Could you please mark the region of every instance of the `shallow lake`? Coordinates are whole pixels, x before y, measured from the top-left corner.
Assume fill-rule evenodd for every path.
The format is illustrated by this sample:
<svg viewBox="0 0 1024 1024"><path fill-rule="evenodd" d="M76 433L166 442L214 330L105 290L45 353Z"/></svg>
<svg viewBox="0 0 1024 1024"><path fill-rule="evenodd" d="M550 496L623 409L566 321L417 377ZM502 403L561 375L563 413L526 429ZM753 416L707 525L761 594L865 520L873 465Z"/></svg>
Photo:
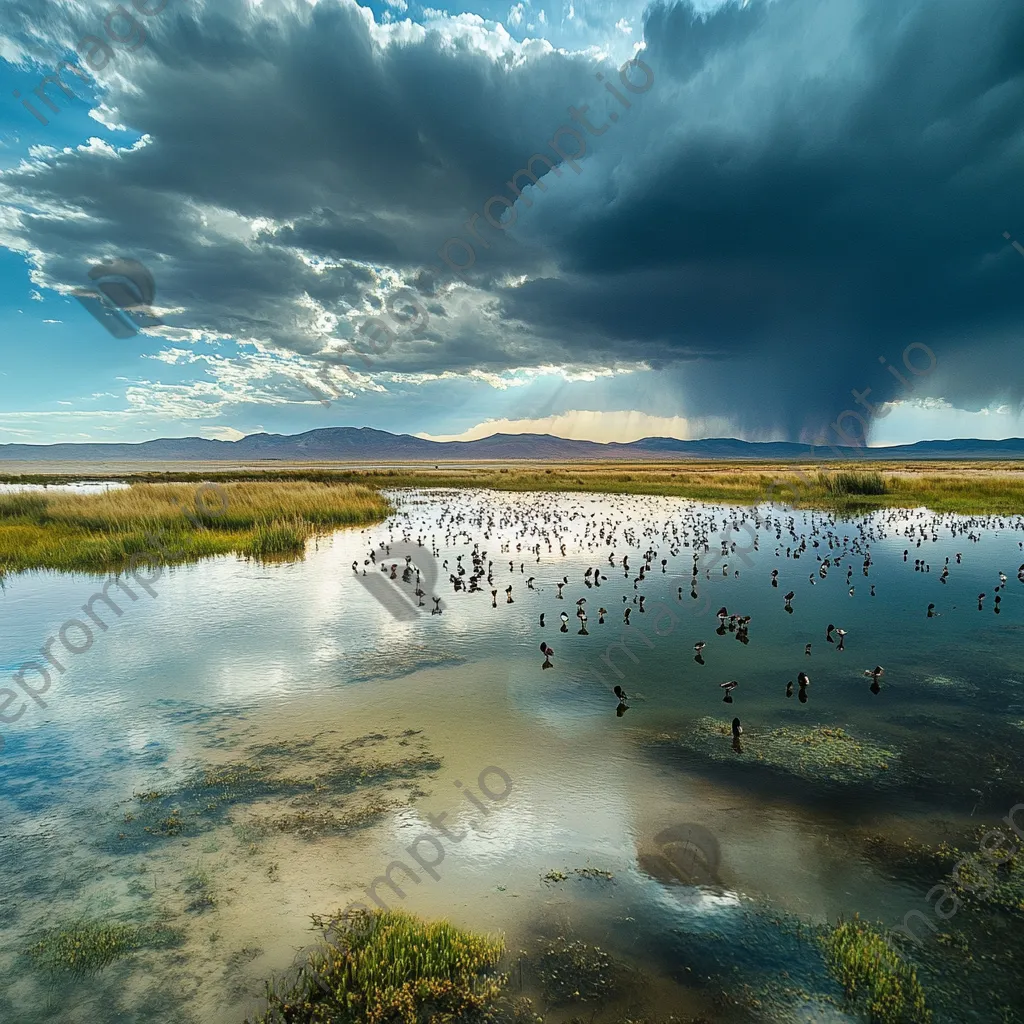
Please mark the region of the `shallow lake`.
<svg viewBox="0 0 1024 1024"><path fill-rule="evenodd" d="M391 864L401 897L385 883L374 890L389 905L505 936L512 952L556 936L598 945L621 961L632 982L605 1003L543 1007L551 1021L679 1013L725 1021L854 1021L807 930L855 914L893 926L915 909L939 923L925 897L943 872L918 881L878 853L911 837L927 845L1001 819L1024 798L1024 582L1024 519L936 516L924 509L877 512L851 520L768 505L753 510L656 497L402 490L389 523L311 541L303 560L265 565L228 556L131 579L82 611L108 578L31 572L4 581L0 635L1 686L29 662L23 715L0 728L0 1020L232 1022L259 1011L264 979L285 971L316 938L310 918L357 902ZM24 952L49 928L87 918L144 922L155 938L101 972L79 979L51 976ZM995 963L978 983L964 955L962 974L941 965L921 976L940 1020L1014 1020L1013 975ZM406 553L421 570L422 607L402 574ZM494 578L470 592L474 547ZM875 686L863 671L884 666Z"/></svg>

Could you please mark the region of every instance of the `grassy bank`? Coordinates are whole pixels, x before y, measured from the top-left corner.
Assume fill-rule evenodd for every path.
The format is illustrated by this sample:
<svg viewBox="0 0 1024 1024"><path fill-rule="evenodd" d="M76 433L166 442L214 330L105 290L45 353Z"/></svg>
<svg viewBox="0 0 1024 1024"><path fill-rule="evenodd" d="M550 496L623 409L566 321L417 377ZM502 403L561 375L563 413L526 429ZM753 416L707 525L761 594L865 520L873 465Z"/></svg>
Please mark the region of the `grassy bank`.
<svg viewBox="0 0 1024 1024"><path fill-rule="evenodd" d="M294 479L289 481L231 482L206 487L187 483L134 483L131 487L92 495L38 492L0 495L0 575L36 567L68 571L118 571L141 559L169 564L183 563L218 554L234 553L258 559L300 555L311 535L340 527L376 522L386 517L391 507L378 491L365 485L341 482L326 483Z"/></svg>
<svg viewBox="0 0 1024 1024"><path fill-rule="evenodd" d="M361 468L332 468L328 465L281 464L266 468L227 465L198 472L178 465L162 472L142 471L131 473L93 468L80 473L60 475L0 476L0 481L55 484L75 480L128 479L146 482L176 481L348 483L373 488L419 487L464 488L480 487L511 491L565 491L676 496L715 503L752 504L772 500L799 507L825 508L854 514L882 507L928 507L935 511L971 514L1024 514L1024 462L856 462L848 460L836 463L744 462L607 463L470 465L455 464Z"/></svg>

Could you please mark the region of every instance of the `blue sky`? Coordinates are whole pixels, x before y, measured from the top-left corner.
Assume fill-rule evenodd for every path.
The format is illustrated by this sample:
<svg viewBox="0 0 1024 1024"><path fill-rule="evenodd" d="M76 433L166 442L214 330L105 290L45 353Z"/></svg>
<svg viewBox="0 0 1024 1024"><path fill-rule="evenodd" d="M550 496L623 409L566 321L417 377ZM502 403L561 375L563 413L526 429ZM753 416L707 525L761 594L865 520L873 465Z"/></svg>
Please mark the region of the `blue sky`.
<svg viewBox="0 0 1024 1024"><path fill-rule="evenodd" d="M1022 435L1024 258L1010 242L1024 236L1024 12L999 0L739 0L676 3L356 4L346 0L168 0L162 11L106 26L113 2L11 0L0 16L0 443L237 436L350 424L447 439L532 430L605 441L654 435L816 440L865 388L886 413L871 422L870 443ZM89 267L116 259L137 260L152 273L159 326L115 339L69 293L91 285ZM73 99L50 87L57 114L32 94L60 58L81 66L77 40L122 34L87 84L66 71ZM392 344L366 362L353 354L362 322L414 301ZM884 370L914 344L935 352L936 370L906 387ZM538 152L537 183L507 181ZM504 227L482 220L488 196L505 196L492 210ZM461 278L445 270L442 252L461 265L474 252ZM573 138L559 126L574 128L587 149L576 163ZM26 97L49 119L45 126L21 105Z"/></svg>

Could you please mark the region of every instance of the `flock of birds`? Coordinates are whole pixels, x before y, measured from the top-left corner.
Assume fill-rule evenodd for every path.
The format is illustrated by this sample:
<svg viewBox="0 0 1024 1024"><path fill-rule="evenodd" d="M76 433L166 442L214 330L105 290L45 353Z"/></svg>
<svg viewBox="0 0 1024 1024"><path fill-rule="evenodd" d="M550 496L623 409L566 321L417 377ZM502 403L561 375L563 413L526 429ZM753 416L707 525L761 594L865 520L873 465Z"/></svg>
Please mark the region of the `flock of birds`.
<svg viewBox="0 0 1024 1024"><path fill-rule="evenodd" d="M910 551L938 541L944 530L960 545L979 542L985 529L1024 531L1024 519L1001 516L964 517L905 510L878 511L851 522L820 511L799 515L771 505L765 510L703 505L687 501L632 496L628 509L608 498L589 501L567 495L478 493L476 497L448 492L431 518L416 515L410 505L428 505L426 500L399 503L398 513L390 523L390 538L371 547L362 565L353 560L354 573L378 570L413 587L419 606L424 607L423 568L411 554L404 555L404 565L389 561L391 546L399 542L429 551L434 560L442 558L441 537L447 551L472 544L471 550L442 560L453 594L490 593L493 608L498 608L499 573L522 576L527 591L537 591L537 575L526 576L525 564L540 565L544 556L560 560L572 553L594 558L576 582L591 591L608 583L608 571L619 569L632 586L632 601L628 592L621 595L623 627L629 627L632 612L646 613L643 588L651 573L689 575L689 598L697 599L701 578L741 576L736 563L755 564L746 556L774 543L774 556L794 565L787 575L795 575L796 560L813 559L806 586L814 587L834 573L843 574L849 597L856 596L855 563L866 580L873 565L871 546L897 534L907 539L902 562L909 564ZM724 606L717 611L718 636L732 634L740 643L749 643L750 616L730 611ZM848 631L828 622L823 640L843 652ZM574 599L579 635L589 636L586 595ZM938 582L944 585L964 557L960 550L944 559ZM885 669L879 664L862 672L878 695ZM629 708L627 692L618 684L612 691L619 717ZM1008 576L999 571L992 609L998 615ZM804 670L796 675L799 701L807 703L810 677ZM566 600L565 589L573 585L568 574L552 581L556 600ZM732 704L738 680L722 681L723 702ZM554 648L542 639L543 669L553 668ZM928 558L914 558L914 573L932 573ZM693 644L695 663L704 666L705 641ZM569 633L569 612L559 611L559 632ZM784 610L792 615L795 589L782 596ZM604 625L612 612L599 603L597 624ZM738 748L742 727L738 718L733 720L733 744ZM514 604L514 582L503 587L506 604ZM778 589L780 569L773 569L765 582ZM441 597L433 596L433 614L442 614ZM925 611L928 618L941 614L931 602ZM987 592L978 593L978 611L983 610ZM876 597L876 583L867 582L869 597ZM546 612L539 613L539 629L546 629ZM1017 568L1017 581L1024 584L1024 566ZM792 679L786 686L786 698L795 692ZM810 658L813 644L805 643L804 654ZM677 599L683 601L684 585L678 586Z"/></svg>

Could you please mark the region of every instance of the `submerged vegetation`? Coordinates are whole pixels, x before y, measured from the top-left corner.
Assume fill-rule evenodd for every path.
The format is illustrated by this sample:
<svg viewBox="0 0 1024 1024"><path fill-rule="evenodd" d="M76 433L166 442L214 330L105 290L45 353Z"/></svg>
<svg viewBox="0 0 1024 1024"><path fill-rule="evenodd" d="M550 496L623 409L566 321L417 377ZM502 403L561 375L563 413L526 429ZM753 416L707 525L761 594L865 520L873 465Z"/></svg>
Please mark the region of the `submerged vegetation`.
<svg viewBox="0 0 1024 1024"><path fill-rule="evenodd" d="M596 946L591 946L579 940L573 941L561 937L550 941L541 941L537 971L547 1002L552 1005L558 1006L579 1002L605 1001L613 996L621 984L621 968L608 954Z"/></svg>
<svg viewBox="0 0 1024 1024"><path fill-rule="evenodd" d="M692 730L680 735L657 734L652 739L653 744L699 755L702 760L737 763L752 762L811 782L848 785L869 782L877 784L888 778L899 757L896 751L856 738L841 728L825 727L781 727L764 731L749 730L743 735L742 754L737 754L730 744L732 723L712 718L702 718L696 722Z"/></svg>
<svg viewBox="0 0 1024 1024"><path fill-rule="evenodd" d="M26 951L34 966L39 970L81 976L98 971L143 948L164 948L178 944L182 939L181 934L175 930L160 924L131 924L119 922L94 920L81 920L45 930Z"/></svg>
<svg viewBox="0 0 1024 1024"><path fill-rule="evenodd" d="M840 921L823 935L822 940L829 969L842 986L847 999L864 1010L870 1024L927 1024L933 1019L914 969L895 952L881 931L862 921L856 914L852 920Z"/></svg>
<svg viewBox="0 0 1024 1024"><path fill-rule="evenodd" d="M259 559L301 556L310 537L339 527L372 523L385 519L392 507L376 489L360 484L294 479L286 482L233 482L202 488L182 483L140 483L98 494L50 493L20 493L0 495L0 575L37 567L68 571L119 571L138 564L178 564L228 552Z"/></svg>
<svg viewBox="0 0 1024 1024"><path fill-rule="evenodd" d="M889 873L915 884L932 884L942 879L956 905L997 911L1020 919L1024 912L1024 857L1018 844L1012 844L1006 830L980 827L963 839L963 849L944 841L932 846L909 839L899 843L880 835L869 835L864 842L866 853L884 866ZM996 843L988 842L993 836L1002 837Z"/></svg>
<svg viewBox="0 0 1024 1024"><path fill-rule="evenodd" d="M268 983L268 1011L255 1018L256 1024L417 1024L426 1021L468 1021L480 1014L500 996L505 979L493 973L504 951L503 939L477 935L444 922L427 923L404 913L392 911L372 914L356 914L341 922L335 922L323 947L311 954L293 984L277 987Z"/></svg>
<svg viewBox="0 0 1024 1024"><path fill-rule="evenodd" d="M356 752L391 740L386 734L372 734L333 748L307 739L299 746L265 744L248 750L244 760L196 769L181 785L165 793L157 790L135 794L130 809L117 820L102 847L118 854L146 849L169 839L193 837L221 824L236 811L248 810L245 820L234 821L236 834L250 845L270 833L291 833L306 839L354 832L379 820L399 803L379 791L399 786L415 789L414 780L441 767L441 761L421 747L419 753L404 753L397 757L368 757Z"/></svg>

